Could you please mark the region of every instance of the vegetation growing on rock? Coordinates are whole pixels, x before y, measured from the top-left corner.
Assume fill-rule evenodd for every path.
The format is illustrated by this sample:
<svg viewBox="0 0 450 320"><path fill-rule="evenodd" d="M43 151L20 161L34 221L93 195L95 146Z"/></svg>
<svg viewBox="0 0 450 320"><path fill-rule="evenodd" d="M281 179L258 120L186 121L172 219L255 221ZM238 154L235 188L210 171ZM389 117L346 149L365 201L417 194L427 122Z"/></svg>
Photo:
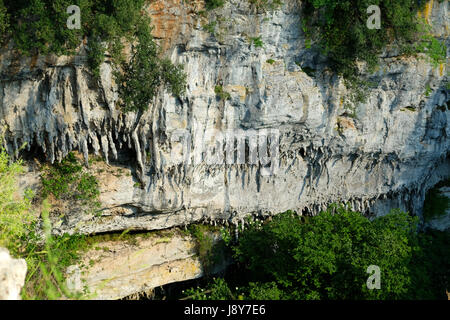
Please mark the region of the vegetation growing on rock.
<svg viewBox="0 0 450 320"><path fill-rule="evenodd" d="M8 29L9 29L9 15L3 2L3 0L0 0L0 45L5 37L6 37Z"/></svg>
<svg viewBox="0 0 450 320"><path fill-rule="evenodd" d="M431 35L431 27L418 17L418 12L425 7L426 1L406 0L395 1L385 0L370 1L362 0L347 0L343 1L325 0L307 0L303 2L303 29L307 37L307 43L316 42L317 46L328 59L331 68L345 79L346 85L349 89L349 102L344 107L349 110L355 117L355 104L366 102L366 93L369 87L369 83L360 77L357 62L366 62L369 71L373 71L378 64L380 54L389 46L397 48L399 54L414 55L420 53L426 53L433 64L444 63L446 58L446 46ZM367 23L372 13L367 11L369 7L375 5L380 8L380 28L368 28Z"/></svg>
<svg viewBox="0 0 450 320"><path fill-rule="evenodd" d="M305 0L304 5L303 16L304 22L304 29L309 37L315 37L322 51L330 60L332 68L346 78L353 78L358 74L355 62L364 60L372 69L377 63L379 54L389 45L394 43L405 53L426 52L437 62L444 62L446 53L445 46L433 37L429 35L429 31L417 16L417 12L425 7L425 1L405 0L397 1L379 0L375 1L355 0L338 1L328 0ZM377 5L380 9L380 29L368 28L367 23L369 16L367 9L372 5Z"/></svg>
<svg viewBox="0 0 450 320"><path fill-rule="evenodd" d="M86 242L82 241L83 237L78 235L57 237L52 236L50 232L51 228L48 216L49 208L48 204L44 201L41 215L43 223L42 229L37 215L32 212L31 203L33 195L29 190L22 196L17 183L19 174L23 172L22 161L12 161L4 150L0 148L0 247L6 247L12 255L26 260L28 269L24 287L21 294L23 299L44 299L75 298L80 297L80 293L70 293L65 286L64 273L66 268L78 259L78 255L86 246ZM38 231L43 230L44 234Z"/></svg>
<svg viewBox="0 0 450 320"><path fill-rule="evenodd" d="M31 191L27 191L24 197L20 197L16 194L18 193L17 177L23 170L22 161L10 162L10 158L4 149L0 147L0 247L6 247L11 250L16 251L18 246L20 246L19 239L27 233L27 225L34 219L30 211L29 212L33 195Z"/></svg>
<svg viewBox="0 0 450 320"><path fill-rule="evenodd" d="M57 199L61 198L75 200L80 200L91 203L95 201L99 195L98 182L96 178L83 170L83 167L73 153L69 153L67 157L60 162L62 163L57 163L45 169L42 177L43 191L43 196L46 197L51 194Z"/></svg>
<svg viewBox="0 0 450 320"><path fill-rule="evenodd" d="M440 193L439 189L444 186L450 186L450 180L447 179L438 184L433 188L428 191L426 197L424 205L423 215L424 221L428 221L435 217L443 216L449 208L450 210L450 199Z"/></svg>
<svg viewBox="0 0 450 320"><path fill-rule="evenodd" d="M205 0L205 5L207 10L213 10L217 8L221 7L225 4L225 0Z"/></svg>
<svg viewBox="0 0 450 320"><path fill-rule="evenodd" d="M225 242L217 237L217 233L218 229L207 225L193 224L188 227L188 231L193 238L195 239L196 243L196 250L204 271L208 277L212 271L218 264L222 263L225 258L225 251L226 249Z"/></svg>
<svg viewBox="0 0 450 320"><path fill-rule="evenodd" d="M169 60L160 58L161 53L151 34L150 18L141 11L146 0L115 0L111 1L99 0L34 0L30 1L12 0L0 0L0 30L5 42L8 38L12 38L19 52L26 55L46 54L67 55L73 55L83 40L87 38L88 55L91 71L95 78L99 78L101 64L107 55L111 58L115 69L116 81L120 86L121 100L119 104L125 111L146 109L158 90L163 84L174 94L178 96L184 92L185 77L180 66L173 65ZM65 25L70 15L66 9L73 4L79 6L81 15L81 29L70 29ZM132 45L130 63L123 53L125 47L124 42Z"/></svg>
<svg viewBox="0 0 450 320"><path fill-rule="evenodd" d="M221 85L216 85L214 91L216 95L216 96L220 98L220 100L227 100L231 99L231 97L230 93L226 92Z"/></svg>

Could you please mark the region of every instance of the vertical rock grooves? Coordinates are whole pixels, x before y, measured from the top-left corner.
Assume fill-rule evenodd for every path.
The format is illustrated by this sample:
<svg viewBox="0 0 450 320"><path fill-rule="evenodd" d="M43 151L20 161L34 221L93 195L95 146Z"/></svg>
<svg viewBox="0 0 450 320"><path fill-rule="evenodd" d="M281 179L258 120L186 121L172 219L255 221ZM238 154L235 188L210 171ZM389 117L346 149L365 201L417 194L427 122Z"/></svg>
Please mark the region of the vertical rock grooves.
<svg viewBox="0 0 450 320"><path fill-rule="evenodd" d="M159 0L151 3L147 10L155 27L155 35L174 63L182 63L187 74L187 93L181 100L161 91L146 112L124 114L116 106L117 92L108 60L102 64L99 84L94 82L83 54L76 57L17 57L10 46L0 51L0 122L5 131L6 148L15 155L23 143L41 148L49 162L59 161L72 150L79 150L87 160L90 154L101 154L112 167L122 151L132 153L136 163L129 163L129 168L135 168L142 187L137 187L133 176L112 180L101 174L97 177L105 182L101 188L102 216L95 217L79 212L66 213L73 217L62 223L56 232L95 233L130 229L144 230L159 229L201 221L237 223L247 215L270 215L290 209L302 214L315 214L333 202L349 202L355 209L370 215L384 214L392 208L400 208L420 215L425 192L437 182L450 176L450 119L447 65L434 66L424 57L397 56L388 50L380 59L380 67L371 75L361 72L371 83L367 101L356 106L356 116L352 118L344 106L349 94L342 81L327 68L326 59L304 45L305 37L301 30L297 1L289 0L276 12L256 13L246 1L228 0L224 7L202 17L195 8L198 3L186 4L180 1ZM278 171L271 175L264 175L262 163L251 163L248 153L245 163L212 164L194 161L204 147L211 147L213 157L225 149L215 147L219 137L227 132L261 132L275 129L279 134ZM435 3L429 13L434 35L445 40L448 48L448 2ZM205 31L202 24L217 21L215 35ZM214 91L219 84L231 99L220 99ZM261 37L263 48L256 48L249 39ZM307 66L315 71L306 73L301 66Z"/></svg>

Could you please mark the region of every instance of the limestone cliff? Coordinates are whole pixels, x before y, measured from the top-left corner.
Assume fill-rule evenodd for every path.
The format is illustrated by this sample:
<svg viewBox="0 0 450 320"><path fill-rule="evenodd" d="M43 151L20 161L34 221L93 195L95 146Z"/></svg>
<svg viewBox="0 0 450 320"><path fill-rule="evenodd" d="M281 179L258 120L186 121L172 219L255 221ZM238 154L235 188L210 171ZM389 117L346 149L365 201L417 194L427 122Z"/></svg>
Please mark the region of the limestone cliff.
<svg viewBox="0 0 450 320"><path fill-rule="evenodd" d="M270 12L257 11L245 1L230 0L221 8L202 16L197 13L203 9L203 1L160 0L151 2L147 10L154 26L153 33L174 63L183 63L187 76L187 93L181 100L161 91L146 112L123 114L116 106L117 92L108 60L102 64L99 84L94 82L81 47L78 57L18 57L10 47L3 48L0 54L0 119L6 130L7 149L14 154L25 141L29 150L42 152L49 161L60 161L70 150L79 150L87 159L92 154L101 154L109 165L108 170L96 173L101 183L102 215L96 216L69 209L64 219L55 222L55 232L95 233L128 229L145 230L161 229L202 220L236 223L248 215L270 215L290 209L306 214L314 214L331 202L349 201L355 209L368 214L382 215L392 208L401 208L420 215L426 191L440 180L450 177L450 119L447 65L434 66L424 56L412 57L398 56L394 50L386 50L377 71L371 75L361 73L371 82L367 102L357 105L353 117L346 106L349 94L342 81L328 69L326 59L305 45L297 1L286 0L281 8ZM229 132L254 133L278 148L270 151L271 162L252 161L247 154L243 163L195 161L205 146L213 157L225 152L218 139ZM434 2L424 14L433 27L433 33L448 42L448 1ZM134 174L120 176L111 174L119 165ZM216 20L214 35L204 29L203 25ZM229 94L230 99L218 98L216 86ZM118 162L126 153L134 159L125 165ZM257 46L252 39L260 37L264 46ZM278 170L266 172L268 166ZM244 150L251 149L247 140ZM276 133L270 139L267 132Z"/></svg>

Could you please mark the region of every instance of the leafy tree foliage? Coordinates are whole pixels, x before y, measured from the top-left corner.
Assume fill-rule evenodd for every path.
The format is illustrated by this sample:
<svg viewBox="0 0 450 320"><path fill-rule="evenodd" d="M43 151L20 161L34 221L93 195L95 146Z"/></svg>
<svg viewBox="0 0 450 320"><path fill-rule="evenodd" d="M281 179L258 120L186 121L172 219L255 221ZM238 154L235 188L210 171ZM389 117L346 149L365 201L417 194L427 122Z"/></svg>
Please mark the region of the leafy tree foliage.
<svg viewBox="0 0 450 320"><path fill-rule="evenodd" d="M48 167L42 175L43 194L44 198L51 194L57 199L62 198L83 200L87 203L94 203L99 194L98 186L98 182L96 178L87 172L83 172L83 167L73 153L69 153L67 157L60 162Z"/></svg>
<svg viewBox="0 0 450 320"><path fill-rule="evenodd" d="M214 278L211 282L206 289L199 288L199 287L186 290L185 295L190 298L196 300L230 300L235 298L233 294L225 280L221 278Z"/></svg>
<svg viewBox="0 0 450 320"><path fill-rule="evenodd" d="M105 59L106 53L110 56L116 71L117 82L124 87L120 89L122 94L120 105L126 110L135 110L146 109L158 90L163 84L176 95L180 95L184 92L185 76L180 67L173 65L169 60L160 58L161 53L152 36L149 24L149 17L141 12L145 0L12 0L0 0L0 31L8 31L13 39L18 50L25 55L44 54L73 54L83 39L88 39L88 58L94 77L99 78L100 74L100 65ZM80 7L81 17L81 29L70 29L65 26L70 15L66 10L71 5L76 5ZM132 61L128 64L123 53L125 40L134 45L132 49Z"/></svg>
<svg viewBox="0 0 450 320"><path fill-rule="evenodd" d="M18 175L23 172L22 161L11 162L7 152L2 148L0 148L0 247L7 247L9 250L16 251L19 244L19 238L26 234L27 230L27 226L33 219L31 212L29 211L32 197L32 193L28 190L23 197L20 196L19 188L17 182Z"/></svg>
<svg viewBox="0 0 450 320"><path fill-rule="evenodd" d="M261 230L252 229L243 235L236 250L236 255L246 267L259 275L261 279L268 276L279 284L290 297L296 299L390 299L401 298L408 290L410 280L407 265L411 262L413 250L418 250L417 245L411 242L415 233L416 221L404 213L399 212L370 221L359 213L350 211L342 207L334 207L305 222L291 213L275 217L274 222L264 225ZM367 269L371 265L377 265L381 268L384 290L368 290L366 285ZM331 212L336 209L337 215Z"/></svg>
<svg viewBox="0 0 450 320"><path fill-rule="evenodd" d="M66 27L66 22L69 15L66 13L67 7L73 4L81 4L66 0L57 0L53 1L43 0L4 0L4 3L10 16L10 24L11 34L19 51L27 55L39 53L45 54L54 53L58 55L71 53L80 42L83 30L71 30ZM81 7L85 10L86 1L82 1L84 5Z"/></svg>
<svg viewBox="0 0 450 320"><path fill-rule="evenodd" d="M0 0L0 45L2 42L4 37L5 37L9 27L9 16L7 12L6 8L3 2L3 0Z"/></svg>
<svg viewBox="0 0 450 320"><path fill-rule="evenodd" d="M429 52L436 58L442 60L445 56L445 46L425 33L417 17L417 12L424 7L426 1L406 0L346 0L342 1L326 0L305 0L304 5L304 17L306 21L304 28L308 35L319 35L319 43L322 50L330 59L335 70L347 78L354 78L356 74L356 60L365 61L372 67L376 65L378 53L388 45L394 43L403 48L403 52ZM381 29L369 29L366 24L369 17L367 10L372 5L379 5L381 16Z"/></svg>
<svg viewBox="0 0 450 320"><path fill-rule="evenodd" d="M23 172L22 160L13 161L4 149L0 147L0 247L8 248L12 256L26 259L28 269L24 288L21 293L22 299L40 299L77 298L81 297L81 293L72 293L67 290L63 275L67 267L79 259L79 251L87 248L87 243L83 241L83 236L75 235L71 236L67 235L57 238L50 234L50 224L48 216L49 205L44 201L42 213L45 237L41 237L37 231L39 224L37 215L33 213L31 205L33 197L32 191L26 189L23 195L17 183L19 175ZM77 171L74 167L67 167L68 172Z"/></svg>
<svg viewBox="0 0 450 320"><path fill-rule="evenodd" d="M333 205L326 211L314 217L300 217L289 211L274 217L272 221L261 224L253 224L241 234L238 243L233 246L240 281L244 283L245 288L231 295L235 298L242 290L245 299L326 299L445 299L449 284L449 268L450 254L448 247L450 239L449 234L436 232L425 234L417 232L418 219L398 210L394 210L388 215L371 220L342 206ZM369 276L366 269L371 265L379 266L381 273L381 290L369 290L366 283ZM202 292L203 299L218 297L214 286L209 286L207 292ZM224 292L224 286L222 282L220 292ZM230 279L235 284L237 279Z"/></svg>
<svg viewBox="0 0 450 320"><path fill-rule="evenodd" d="M121 85L119 93L122 98L122 106L124 110L133 110L146 109L150 100L156 95L158 89L163 85L171 89L172 93L178 96L184 93L184 85L186 80L186 76L183 72L181 66L175 66L167 59L159 59L160 52L150 33L150 28L146 23L141 22L137 35L139 42L133 49L130 63L123 63L122 66L123 73L117 71L116 75Z"/></svg>
<svg viewBox="0 0 450 320"><path fill-rule="evenodd" d="M445 215L446 211L450 208L450 199L443 195L439 190L442 186L450 186L450 178L439 183L433 188L428 191L426 195L424 206L423 215L425 221L428 221L432 219L441 215Z"/></svg>

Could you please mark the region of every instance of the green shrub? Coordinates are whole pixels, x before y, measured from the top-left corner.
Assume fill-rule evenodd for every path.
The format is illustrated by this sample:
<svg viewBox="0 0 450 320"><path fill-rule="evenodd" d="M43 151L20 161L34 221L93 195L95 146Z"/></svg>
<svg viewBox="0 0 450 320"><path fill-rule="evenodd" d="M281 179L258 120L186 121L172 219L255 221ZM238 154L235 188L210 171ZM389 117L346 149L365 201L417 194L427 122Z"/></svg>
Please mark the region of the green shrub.
<svg viewBox="0 0 450 320"><path fill-rule="evenodd" d="M18 247L20 247L20 238L27 233L29 224L33 221L33 217L30 211L31 201L33 196L31 191L27 191L22 198L19 194L19 188L17 182L18 177L23 171L22 161L12 162L6 151L0 147L0 247L5 247L14 253L18 251Z"/></svg>
<svg viewBox="0 0 450 320"><path fill-rule="evenodd" d="M247 268L260 277L277 282L292 299L389 299L402 298L408 291L410 281L408 271L404 268L411 262L413 249L409 240L414 236L417 221L406 214L399 212L370 221L359 213L350 211L342 207L336 207L326 211L304 223L300 218L291 213L275 217L272 223L266 224L260 229L251 229L242 235L235 255ZM367 272L368 265L378 265L381 269L381 276L384 290L368 290L366 286ZM333 209L337 209L337 214L332 214Z"/></svg>
<svg viewBox="0 0 450 320"><path fill-rule="evenodd" d="M3 2L3 0L0 0L0 45L1 45L9 29L9 16L7 12L7 10Z"/></svg>
<svg viewBox="0 0 450 320"><path fill-rule="evenodd" d="M73 292L69 291L66 285L65 274L67 267L79 261L81 253L89 248L84 236L80 235L64 235L60 237L56 237L51 234L51 224L48 216L49 208L48 202L44 201L41 215L43 223L44 240L36 233L37 228L37 220L31 225L27 234L21 238L21 246L19 256L25 258L28 268L25 284L21 294L22 299L31 300L54 300L63 298L66 299L81 299L88 292Z"/></svg>
<svg viewBox="0 0 450 320"><path fill-rule="evenodd" d="M407 299L441 299L448 300L446 292L450 292L450 249L450 232L446 231L443 232L430 230L427 233L419 235L418 242L420 249L415 253L414 262L411 268L412 280L412 289Z"/></svg>
<svg viewBox="0 0 450 320"><path fill-rule="evenodd" d="M256 283L250 282L248 289L248 300L283 300L285 295L284 291L280 289L276 283L277 282Z"/></svg>
<svg viewBox="0 0 450 320"><path fill-rule="evenodd" d="M0 3L0 31L5 27L14 40L17 49L25 55L44 54L74 54L76 49L84 38L88 39L88 60L93 76L98 80L100 75L100 65L105 59L105 52L109 53L115 70L116 82L122 85L119 91L123 94L120 105L125 111L146 109L157 91L164 85L174 94L178 96L184 92L185 76L181 68L172 64L169 60L160 58L160 51L151 35L151 31L149 17L141 13L145 0L115 0L111 1L99 0L34 0L28 1L4 0L5 7ZM66 11L70 5L79 5L81 13L81 30L67 28L66 23L69 16ZM122 53L124 48L124 40L137 45L132 48L132 60L129 64L125 63L125 58ZM10 27L5 20L5 8L11 17Z"/></svg>
<svg viewBox="0 0 450 320"><path fill-rule="evenodd" d="M281 0L249 0L249 2L257 8L259 9L270 10L274 10L278 8L283 4Z"/></svg>
<svg viewBox="0 0 450 320"><path fill-rule="evenodd" d="M78 195L77 193L76 197L77 199L81 199L86 200L93 199L97 198L100 194L98 187L98 183L96 178L93 176L87 173L83 173L81 176L77 186Z"/></svg>
<svg viewBox="0 0 450 320"><path fill-rule="evenodd" d="M87 243L83 241L84 237L79 235L56 237L52 236L50 232L51 228L48 216L49 207L47 203L43 203L42 217L44 233L43 239L39 234L39 221L36 215L32 213L31 202L33 196L30 191L26 191L24 196L20 195L17 183L18 175L23 171L22 160L12 161L4 150L0 148L0 247L7 247L13 257L26 259L27 265L27 273L24 287L21 293L22 299L57 299L62 297L75 299L81 297L81 293L70 293L65 286L64 270L79 259L79 253L87 248ZM67 166L67 172L77 171L73 166Z"/></svg>
<svg viewBox="0 0 450 320"><path fill-rule="evenodd" d="M56 198L60 198L65 195L69 192L69 186L77 180L77 176L82 172L82 166L78 164L78 162L73 153L69 153L67 157L60 162L55 164L51 167L48 170L42 177L43 192L43 196L46 197L50 194L53 194Z"/></svg>
<svg viewBox="0 0 450 320"><path fill-rule="evenodd" d="M86 203L93 204L99 195L98 182L96 178L87 172L83 172L83 168L73 153L69 153L60 163L56 163L45 170L42 176L43 194L44 198L51 194L58 199L71 199L82 200Z"/></svg>
<svg viewBox="0 0 450 320"><path fill-rule="evenodd" d="M432 92L432 90L429 84L427 84L426 87L425 92L425 96L428 97L429 97Z"/></svg>
<svg viewBox="0 0 450 320"><path fill-rule="evenodd" d="M217 97L218 97L222 100L227 100L231 99L231 97L230 93L226 92L223 88L222 86L218 85L216 87L215 85L215 90L214 90Z"/></svg>
<svg viewBox="0 0 450 320"><path fill-rule="evenodd" d="M419 32L420 38L408 48L408 47L403 48L405 53L425 53L429 58L431 62L435 66L441 63L446 63L446 54L447 48L444 41L442 43L432 35L432 31L431 26L422 21L419 25Z"/></svg>
<svg viewBox="0 0 450 320"><path fill-rule="evenodd" d="M222 6L225 4L225 0L205 0L205 5L207 10L213 10L220 7L224 7Z"/></svg>
<svg viewBox="0 0 450 320"><path fill-rule="evenodd" d="M215 28L217 24L217 21L212 21L207 24L203 25L203 30L204 30L208 32L213 35L215 34Z"/></svg>
<svg viewBox="0 0 450 320"><path fill-rule="evenodd" d="M83 31L81 30L69 30L66 26L67 19L70 15L66 13L66 8L73 4L78 4L68 0L34 0L28 1L4 0L5 5L11 17L10 30L16 46L23 54L30 55L38 53L46 54L50 53L54 53L58 55L72 53L80 41ZM87 1L76 1L81 7L81 11L86 10L86 5Z"/></svg>
<svg viewBox="0 0 450 320"><path fill-rule="evenodd" d="M335 71L348 79L353 79L357 73L355 61L367 61L370 68L376 67L378 55L387 45L396 42L405 53L422 52L428 52L434 61L445 59L445 46L432 37L417 17L417 12L425 6L426 1L406 0L393 1L387 0L368 1L364 0L347 0L343 1L325 0L303 0L304 8L303 13L305 22L303 28L308 37L319 35L318 42L322 52L328 56ZM380 30L367 28L366 23L369 16L366 11L370 5L379 5L381 12L381 26Z"/></svg>
<svg viewBox="0 0 450 320"><path fill-rule="evenodd" d="M191 288L187 289L184 293L185 299L200 300L231 300L235 298L226 281L222 278L216 278L218 279L213 279L206 289L197 287L198 288Z"/></svg>
<svg viewBox="0 0 450 320"><path fill-rule="evenodd" d="M237 243L232 246L237 263L233 276L229 276L226 281L228 288L234 288L237 283L241 289L231 289L231 294L216 290L214 286L207 286L207 290L196 289L202 293L202 299L210 299L213 294L222 298L237 297L240 293L244 299L260 300L271 299L333 299L446 299L446 291L449 287L450 271L450 253L448 249L450 238L449 232L418 233L417 228L418 219L395 209L388 215L371 220L342 206L333 205L328 210L313 217L300 217L290 211L276 216L262 224L252 223L241 234ZM366 269L371 265L379 266L381 273L381 290L368 290L366 283L369 276Z"/></svg>
<svg viewBox="0 0 450 320"><path fill-rule="evenodd" d="M264 45L263 40L262 42L261 37L253 37L255 38L251 38L252 43L254 44L255 48L262 48Z"/></svg>
<svg viewBox="0 0 450 320"><path fill-rule="evenodd" d="M119 71L116 75L119 80L120 85L119 92L122 102L121 103L123 109L127 111L146 110L149 104L159 89L161 85L166 85L175 95L180 96L184 91L185 75L180 66L174 66L168 59L158 59L159 50L150 33L150 29L146 23L141 23L139 29L137 36L139 42L137 46L133 48L131 61L127 64L123 64L123 75Z"/></svg>
<svg viewBox="0 0 450 320"><path fill-rule="evenodd" d="M427 192L424 204L423 216L425 221L427 221L435 217L443 215L446 213L446 210L450 209L450 199L443 195L439 192L439 188L445 185L450 185L448 180L440 184L436 187L431 189Z"/></svg>

